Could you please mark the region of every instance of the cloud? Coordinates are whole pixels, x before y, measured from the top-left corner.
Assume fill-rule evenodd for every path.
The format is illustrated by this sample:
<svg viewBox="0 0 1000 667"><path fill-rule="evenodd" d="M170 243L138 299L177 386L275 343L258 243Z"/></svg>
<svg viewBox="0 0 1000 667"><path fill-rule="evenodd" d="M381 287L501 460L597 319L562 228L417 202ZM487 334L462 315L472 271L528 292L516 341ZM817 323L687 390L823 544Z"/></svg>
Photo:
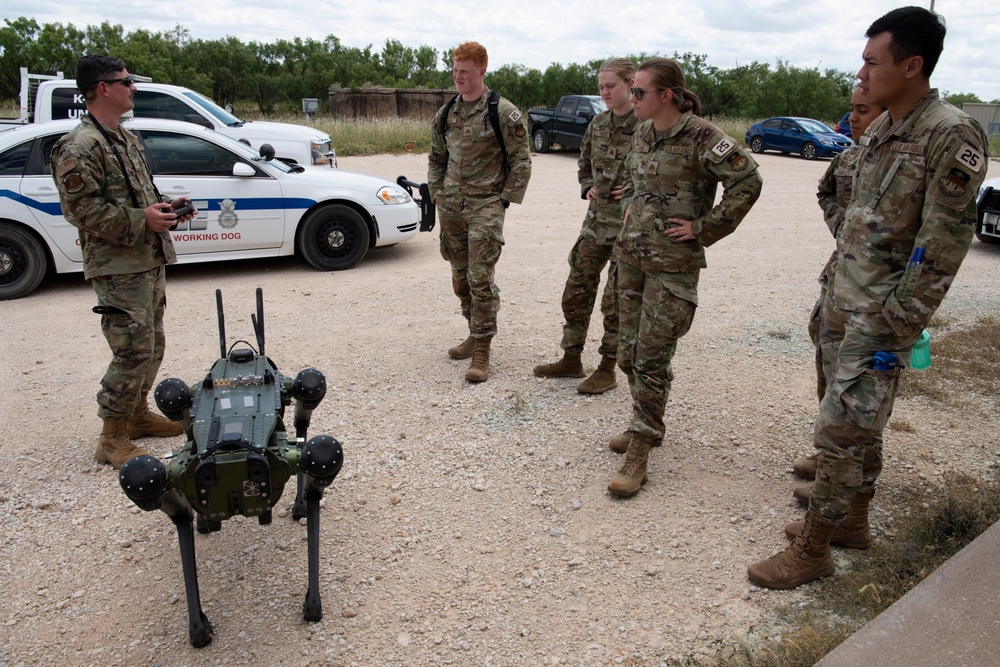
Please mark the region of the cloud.
<svg viewBox="0 0 1000 667"><path fill-rule="evenodd" d="M423 0L409 5L387 0L335 0L307 5L279 0L218 1L211 3L176 0L165 4L144 0L122 0L108 7L40 0L30 10L37 23L71 23L80 29L106 21L124 25L126 32L140 28L154 32L170 32L178 24L190 31L192 38L210 40L232 35L245 42L271 43L279 39L338 37L344 45L362 48L370 44L379 52L387 39L395 39L410 47L428 45L442 52L470 39L482 42L489 50L491 69L513 63L543 70L552 63L583 63L615 55L691 53L707 55L710 64L726 69L756 61L773 66L778 58L798 67L841 70L853 74L860 67L865 31L872 20L901 4L898 0L871 0L863 5L849 6L838 0L701 0L640 0L618 5L581 0L509 0L501 4L473 4L442 0ZM949 32L943 56L931 82L942 90L975 93L987 100L1000 97L1000 67L996 66L995 47L1000 41L1000 10L984 3L968 3L961 0L937 0L936 9L946 17ZM3 16L14 17L24 14L24 4L0 0Z"/></svg>

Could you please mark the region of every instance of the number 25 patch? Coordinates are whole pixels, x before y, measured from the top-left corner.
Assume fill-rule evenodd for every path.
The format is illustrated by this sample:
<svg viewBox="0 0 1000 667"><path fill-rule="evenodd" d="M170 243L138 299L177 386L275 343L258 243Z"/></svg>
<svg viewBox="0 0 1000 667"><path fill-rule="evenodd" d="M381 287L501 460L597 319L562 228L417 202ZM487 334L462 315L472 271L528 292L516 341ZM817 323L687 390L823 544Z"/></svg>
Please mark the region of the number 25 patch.
<svg viewBox="0 0 1000 667"><path fill-rule="evenodd" d="M735 146L735 142L728 137L724 137L710 150L719 156L723 156Z"/></svg>
<svg viewBox="0 0 1000 667"><path fill-rule="evenodd" d="M957 156L957 160L974 172L978 173L985 161L984 155L968 144L963 144L959 150Z"/></svg>

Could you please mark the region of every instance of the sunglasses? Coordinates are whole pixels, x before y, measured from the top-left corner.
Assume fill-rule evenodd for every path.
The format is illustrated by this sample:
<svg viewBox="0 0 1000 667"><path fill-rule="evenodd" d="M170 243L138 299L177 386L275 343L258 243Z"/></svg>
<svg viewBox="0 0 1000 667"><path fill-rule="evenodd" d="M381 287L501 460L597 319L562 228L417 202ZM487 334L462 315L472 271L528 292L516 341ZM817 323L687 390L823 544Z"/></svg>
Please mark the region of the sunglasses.
<svg viewBox="0 0 1000 667"><path fill-rule="evenodd" d="M630 87L629 92L637 99L635 100L641 101L646 93L654 91L648 91L641 88L635 87ZM657 92L661 92L665 89L653 89Z"/></svg>
<svg viewBox="0 0 1000 667"><path fill-rule="evenodd" d="M127 77L118 78L107 80L102 80L102 82L107 83L122 83L124 86L129 87L133 85L134 81L133 76L125 76Z"/></svg>

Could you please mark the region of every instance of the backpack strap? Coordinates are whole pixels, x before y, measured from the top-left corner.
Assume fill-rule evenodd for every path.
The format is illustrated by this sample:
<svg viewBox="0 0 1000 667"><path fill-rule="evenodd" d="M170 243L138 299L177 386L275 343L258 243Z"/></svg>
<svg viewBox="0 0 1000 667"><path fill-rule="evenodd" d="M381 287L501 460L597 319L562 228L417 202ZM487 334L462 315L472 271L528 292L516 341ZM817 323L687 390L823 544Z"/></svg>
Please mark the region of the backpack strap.
<svg viewBox="0 0 1000 667"><path fill-rule="evenodd" d="M510 170L505 142L501 131L498 108L500 97L499 93L492 90L488 100L488 115L496 137L501 149L503 160L504 173L509 174Z"/></svg>
<svg viewBox="0 0 1000 667"><path fill-rule="evenodd" d="M488 100L488 116L496 137L501 149L503 160L504 173L509 174L510 170L507 152L500 125L499 114L498 108L500 97L499 93L492 90ZM446 103L444 109L440 122L440 131L442 135L445 135L447 127L447 118L451 108L458 99L458 94Z"/></svg>
<svg viewBox="0 0 1000 667"><path fill-rule="evenodd" d="M445 104L443 113L440 122L440 131L442 135L446 135L447 125L447 118L451 108L458 99L458 94Z"/></svg>

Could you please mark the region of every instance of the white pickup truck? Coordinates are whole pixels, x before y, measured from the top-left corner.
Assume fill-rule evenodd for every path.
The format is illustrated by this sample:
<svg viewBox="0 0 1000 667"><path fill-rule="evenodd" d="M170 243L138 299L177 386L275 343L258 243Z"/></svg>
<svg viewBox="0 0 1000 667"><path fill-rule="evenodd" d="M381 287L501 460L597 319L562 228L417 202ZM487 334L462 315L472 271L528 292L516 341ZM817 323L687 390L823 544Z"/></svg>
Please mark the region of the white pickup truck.
<svg viewBox="0 0 1000 667"><path fill-rule="evenodd" d="M137 90L134 97L133 117L169 119L192 122L243 142L259 150L262 144L271 144L277 159L290 164L336 166L336 156L331 147L331 137L316 129L300 125L258 121L244 122L203 95L184 87L150 82L147 78L135 76ZM72 79L65 79L60 72L56 76L32 74L21 68L20 116L16 118L0 118L0 131L18 125L81 117L86 110L83 96Z"/></svg>

